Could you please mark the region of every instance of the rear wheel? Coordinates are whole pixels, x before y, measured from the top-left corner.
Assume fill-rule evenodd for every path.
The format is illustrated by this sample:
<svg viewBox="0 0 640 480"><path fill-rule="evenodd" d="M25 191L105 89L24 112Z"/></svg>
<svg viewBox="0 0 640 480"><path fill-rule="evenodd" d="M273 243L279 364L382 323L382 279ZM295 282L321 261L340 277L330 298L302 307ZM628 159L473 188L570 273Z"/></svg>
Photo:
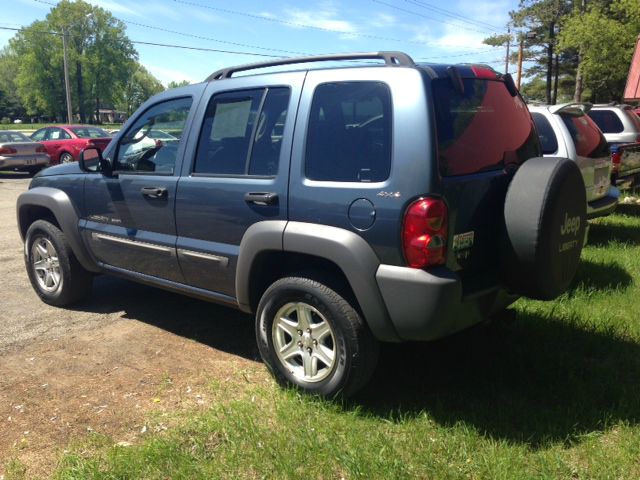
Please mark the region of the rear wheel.
<svg viewBox="0 0 640 480"><path fill-rule="evenodd" d="M45 303L56 306L66 306L77 302L87 296L91 289L93 275L81 266L67 242L64 235L55 225L43 220L37 220L29 228L26 235L25 261L28 274L31 284L38 295Z"/></svg>
<svg viewBox="0 0 640 480"><path fill-rule="evenodd" d="M75 161L74 160L73 156L69 153L67 152L63 152L60 156L60 163L69 163L73 161Z"/></svg>
<svg viewBox="0 0 640 480"><path fill-rule="evenodd" d="M286 386L294 386L308 393L329 397L340 395L349 396L357 391L368 381L376 365L378 353L378 344L359 314L340 294L325 285L309 278L297 277L287 277L277 281L268 288L261 299L256 316L256 335L261 356L279 383Z"/></svg>

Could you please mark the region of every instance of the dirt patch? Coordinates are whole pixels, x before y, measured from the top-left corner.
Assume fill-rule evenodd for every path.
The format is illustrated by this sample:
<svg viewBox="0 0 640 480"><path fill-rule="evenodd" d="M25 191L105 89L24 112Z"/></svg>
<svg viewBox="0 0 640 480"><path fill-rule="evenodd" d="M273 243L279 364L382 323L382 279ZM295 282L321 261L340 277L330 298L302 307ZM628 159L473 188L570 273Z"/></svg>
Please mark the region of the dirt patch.
<svg viewBox="0 0 640 480"><path fill-rule="evenodd" d="M95 278L92 298L73 309L58 309L43 304L32 290L24 270L22 247L15 218L15 201L19 193L27 188L28 180L10 178L1 180L0 189L0 295L0 478L8 459L18 459L27 469L26 477L47 476L52 472L60 455L71 442L93 432L109 436L116 442L136 442L144 433L149 414L155 411L174 411L206 408L216 401L215 383L225 382L224 392L242 391L249 383L270 382L269 375L257 358L252 318L233 310L118 279L103 277Z"/></svg>

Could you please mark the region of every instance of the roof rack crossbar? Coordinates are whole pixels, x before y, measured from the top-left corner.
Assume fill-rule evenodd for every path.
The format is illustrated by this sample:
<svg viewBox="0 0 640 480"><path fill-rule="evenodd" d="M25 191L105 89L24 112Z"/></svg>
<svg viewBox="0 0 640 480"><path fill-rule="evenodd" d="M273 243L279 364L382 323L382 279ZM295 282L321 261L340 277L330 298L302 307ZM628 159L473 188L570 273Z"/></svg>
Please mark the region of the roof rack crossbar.
<svg viewBox="0 0 640 480"><path fill-rule="evenodd" d="M275 60L242 65L221 69L211 74L206 80L208 82L215 80L226 79L231 77L234 73L256 69L285 65L313 62L353 60L360 60L379 59L384 61L386 66L415 66L415 63L411 57L403 52L391 51L380 51L382 52L332 54L302 57L274 59Z"/></svg>

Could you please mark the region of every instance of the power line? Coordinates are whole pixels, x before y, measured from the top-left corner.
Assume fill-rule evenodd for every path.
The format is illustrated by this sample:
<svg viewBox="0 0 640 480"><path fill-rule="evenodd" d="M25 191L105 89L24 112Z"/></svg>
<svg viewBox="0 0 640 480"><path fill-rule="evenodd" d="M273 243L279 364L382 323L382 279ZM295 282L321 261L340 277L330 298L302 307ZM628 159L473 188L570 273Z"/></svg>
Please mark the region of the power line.
<svg viewBox="0 0 640 480"><path fill-rule="evenodd" d="M431 20L448 25L457 27L458 28L485 34L488 29L480 30L449 22L439 19L432 17L401 7L379 0L371 0L372 2L383 5L396 10L426 19Z"/></svg>
<svg viewBox="0 0 640 480"><path fill-rule="evenodd" d="M171 48L193 50L213 52L222 53L242 55L276 58L289 58L278 55L271 55L259 53L242 51L236 51L216 49L201 47L196 47L181 45L150 42L135 40L130 40L130 43ZM62 36L62 33L53 31L39 30L35 30L36 33L47 34L49 35ZM19 31L23 28L0 27L0 30L6 30Z"/></svg>
<svg viewBox="0 0 640 480"><path fill-rule="evenodd" d="M302 28L307 29L325 32L335 33L357 37L368 38L377 40L390 41L401 43L406 43L430 46L436 45L428 42L414 40L400 39L396 38L351 31L341 30L315 26L302 23L289 21L260 15L207 5L187 0L172 0L176 3L198 7L224 13L251 18L298 28ZM433 20L439 21L437 18Z"/></svg>
<svg viewBox="0 0 640 480"><path fill-rule="evenodd" d="M417 0L404 0L405 2L410 3L425 9L433 11L435 13L452 18L460 20L464 22L483 27L487 27L493 30L500 31L502 29L488 23L470 18L452 11L439 7L433 5L423 1Z"/></svg>

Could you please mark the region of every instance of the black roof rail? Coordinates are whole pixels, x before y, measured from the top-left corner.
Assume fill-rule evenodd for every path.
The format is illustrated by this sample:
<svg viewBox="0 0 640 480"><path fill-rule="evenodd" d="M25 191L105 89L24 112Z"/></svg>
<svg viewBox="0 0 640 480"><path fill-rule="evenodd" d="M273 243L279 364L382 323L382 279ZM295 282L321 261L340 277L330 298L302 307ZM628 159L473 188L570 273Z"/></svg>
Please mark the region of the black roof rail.
<svg viewBox="0 0 640 480"><path fill-rule="evenodd" d="M379 52L359 53L330 54L313 56L275 59L271 61L260 62L221 69L211 74L206 80L207 82L217 80L230 78L233 74L238 72L262 68L285 65L313 62L353 60L360 60L377 59L384 60L386 66L415 66L415 63L411 57L405 53L394 51L383 51Z"/></svg>

